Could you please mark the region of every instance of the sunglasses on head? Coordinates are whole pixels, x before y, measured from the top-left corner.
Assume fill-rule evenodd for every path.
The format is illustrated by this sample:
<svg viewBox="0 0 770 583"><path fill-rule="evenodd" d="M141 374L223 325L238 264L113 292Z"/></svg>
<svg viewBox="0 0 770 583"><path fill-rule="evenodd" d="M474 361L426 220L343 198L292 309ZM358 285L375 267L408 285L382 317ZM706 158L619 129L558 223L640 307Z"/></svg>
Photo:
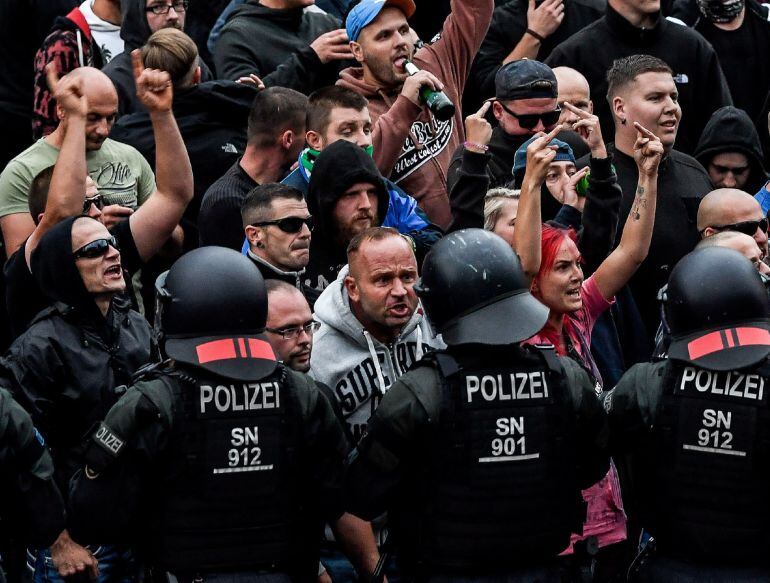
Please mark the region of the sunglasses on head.
<svg viewBox="0 0 770 583"><path fill-rule="evenodd" d="M313 231L313 220L312 215L304 218L300 217L287 217L280 219L255 223L252 226L258 227L274 225L278 227L282 231L286 233L293 234L297 233L301 230L303 225L307 225L309 230Z"/></svg>
<svg viewBox="0 0 770 583"><path fill-rule="evenodd" d="M537 126L538 121L542 120L543 126L547 129L555 125L558 121L561 113L561 109L557 107L555 110L540 114L517 114L509 109L505 104L500 101L498 101L503 110L513 117L516 118L520 126L525 129L532 129Z"/></svg>
<svg viewBox="0 0 770 583"><path fill-rule="evenodd" d="M95 258L100 257L106 254L111 246L118 251L120 250L116 239L114 236L109 238L95 240L85 245L73 252L73 256L77 259L82 258Z"/></svg>
<svg viewBox="0 0 770 583"><path fill-rule="evenodd" d="M102 194L97 194L92 197L87 197L84 199L83 210L83 214L87 214L90 210L91 204L95 205L97 209L102 210L104 206L104 200Z"/></svg>
<svg viewBox="0 0 770 583"><path fill-rule="evenodd" d="M763 218L763 219L751 221L747 221L719 226L713 226L712 228L719 231L736 231L753 237L758 229L759 228L763 233L768 234L769 223L768 218Z"/></svg>

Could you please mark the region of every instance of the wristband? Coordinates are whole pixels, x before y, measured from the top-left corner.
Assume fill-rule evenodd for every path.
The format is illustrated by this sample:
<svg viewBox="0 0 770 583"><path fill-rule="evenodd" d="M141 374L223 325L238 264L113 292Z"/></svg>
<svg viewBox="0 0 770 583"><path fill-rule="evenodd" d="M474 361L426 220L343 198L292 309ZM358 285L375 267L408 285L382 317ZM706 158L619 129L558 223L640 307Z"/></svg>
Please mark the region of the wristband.
<svg viewBox="0 0 770 583"><path fill-rule="evenodd" d="M470 148L473 149L481 150L483 152L487 152L489 149L487 145L486 145L481 144L473 142L467 141L463 144L466 149Z"/></svg>
<svg viewBox="0 0 770 583"><path fill-rule="evenodd" d="M545 37L544 37L538 33L529 28L527 28L525 32L526 33L530 35L536 39L541 43L545 41Z"/></svg>

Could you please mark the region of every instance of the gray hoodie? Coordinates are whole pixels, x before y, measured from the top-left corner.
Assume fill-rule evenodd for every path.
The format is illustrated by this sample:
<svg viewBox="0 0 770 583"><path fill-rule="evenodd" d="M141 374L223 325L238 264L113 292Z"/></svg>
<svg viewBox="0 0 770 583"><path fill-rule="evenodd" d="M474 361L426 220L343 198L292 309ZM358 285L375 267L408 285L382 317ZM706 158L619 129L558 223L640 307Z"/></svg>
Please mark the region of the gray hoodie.
<svg viewBox="0 0 770 583"><path fill-rule="evenodd" d="M336 396L354 439L358 442L366 431L366 425L385 392L416 361L428 350L444 347L443 341L437 338L419 306L396 340L391 344L383 344L366 331L349 307L349 298L343 284L348 272L348 266L344 266L336 280L324 290L315 305L315 318L321 322L321 327L315 335L311 360L311 376L331 387Z"/></svg>

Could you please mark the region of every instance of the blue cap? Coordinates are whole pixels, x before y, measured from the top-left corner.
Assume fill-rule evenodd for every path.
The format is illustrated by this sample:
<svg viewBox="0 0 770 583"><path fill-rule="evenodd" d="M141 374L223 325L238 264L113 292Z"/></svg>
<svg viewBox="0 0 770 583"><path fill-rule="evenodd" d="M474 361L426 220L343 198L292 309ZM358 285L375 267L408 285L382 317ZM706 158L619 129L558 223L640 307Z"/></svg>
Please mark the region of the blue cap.
<svg viewBox="0 0 770 583"><path fill-rule="evenodd" d="M389 6L398 7L408 19L415 13L416 6L413 0L362 0L359 4L354 7L347 16L345 25L347 34L350 41L357 41L361 31L373 21L379 14L384 7Z"/></svg>
<svg viewBox="0 0 770 583"><path fill-rule="evenodd" d="M553 162L557 162L566 161L575 164L576 162L572 148L565 142L555 138L548 144L558 148ZM512 174L516 175L520 171L525 170L526 164L527 148L531 142L538 138L538 136L534 136L519 147L515 154Z"/></svg>

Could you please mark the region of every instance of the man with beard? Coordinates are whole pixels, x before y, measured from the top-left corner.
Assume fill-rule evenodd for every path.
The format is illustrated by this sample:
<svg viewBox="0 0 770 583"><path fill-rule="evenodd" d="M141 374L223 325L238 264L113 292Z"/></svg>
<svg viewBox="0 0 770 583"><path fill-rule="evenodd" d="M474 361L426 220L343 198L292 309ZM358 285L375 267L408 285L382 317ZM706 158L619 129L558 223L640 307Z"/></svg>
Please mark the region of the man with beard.
<svg viewBox="0 0 770 583"><path fill-rule="evenodd" d="M304 278L305 285L322 290L335 280L343 266L347 263L346 250L352 239L359 233L371 227L380 226L387 209L389 199L385 184L372 159L361 147L344 140L339 140L323 150L316 160L310 182L308 198L308 207L314 218L314 233L310 248L310 260Z"/></svg>
<svg viewBox="0 0 770 583"><path fill-rule="evenodd" d="M240 208L248 193L258 185L278 182L286 175L302 149L304 143L307 97L291 89L275 87L262 91L256 95L248 117L247 144L243 156L218 180L212 184L203 197L198 217L198 226L201 246L218 245L241 251L243 244L243 229Z"/></svg>
<svg viewBox="0 0 770 583"><path fill-rule="evenodd" d="M310 258L309 252L313 222L302 193L296 189L282 184L273 183L258 186L250 192L241 209L241 213L248 246L246 254L256 265L266 281L279 280L294 286L305 298L312 307L319 295L318 291L303 284L302 277Z"/></svg>
<svg viewBox="0 0 770 583"><path fill-rule="evenodd" d="M367 98L374 123L373 132L374 154L379 170L407 192L412 193L433 223L445 229L451 220L446 178L452 155L464 140L463 121L460 105L471 65L487 31L494 7L493 0L451 0L452 12L446 20L438 40L417 50L407 18L413 17L416 7L413 0L364 0L347 15L346 26L352 53L361 66L342 70L339 84L354 90ZM439 121L419 97L422 89L443 90L456 107L453 118ZM409 78L405 66L410 59L423 71Z"/></svg>
<svg viewBox="0 0 770 583"><path fill-rule="evenodd" d="M268 339L279 360L288 367L298 372L307 373L310 369L310 361L313 343L313 337L319 326L318 322L314 320L310 307L306 299L297 288L283 281L275 279L267 279L265 283L268 296L268 309L266 330Z"/></svg>

